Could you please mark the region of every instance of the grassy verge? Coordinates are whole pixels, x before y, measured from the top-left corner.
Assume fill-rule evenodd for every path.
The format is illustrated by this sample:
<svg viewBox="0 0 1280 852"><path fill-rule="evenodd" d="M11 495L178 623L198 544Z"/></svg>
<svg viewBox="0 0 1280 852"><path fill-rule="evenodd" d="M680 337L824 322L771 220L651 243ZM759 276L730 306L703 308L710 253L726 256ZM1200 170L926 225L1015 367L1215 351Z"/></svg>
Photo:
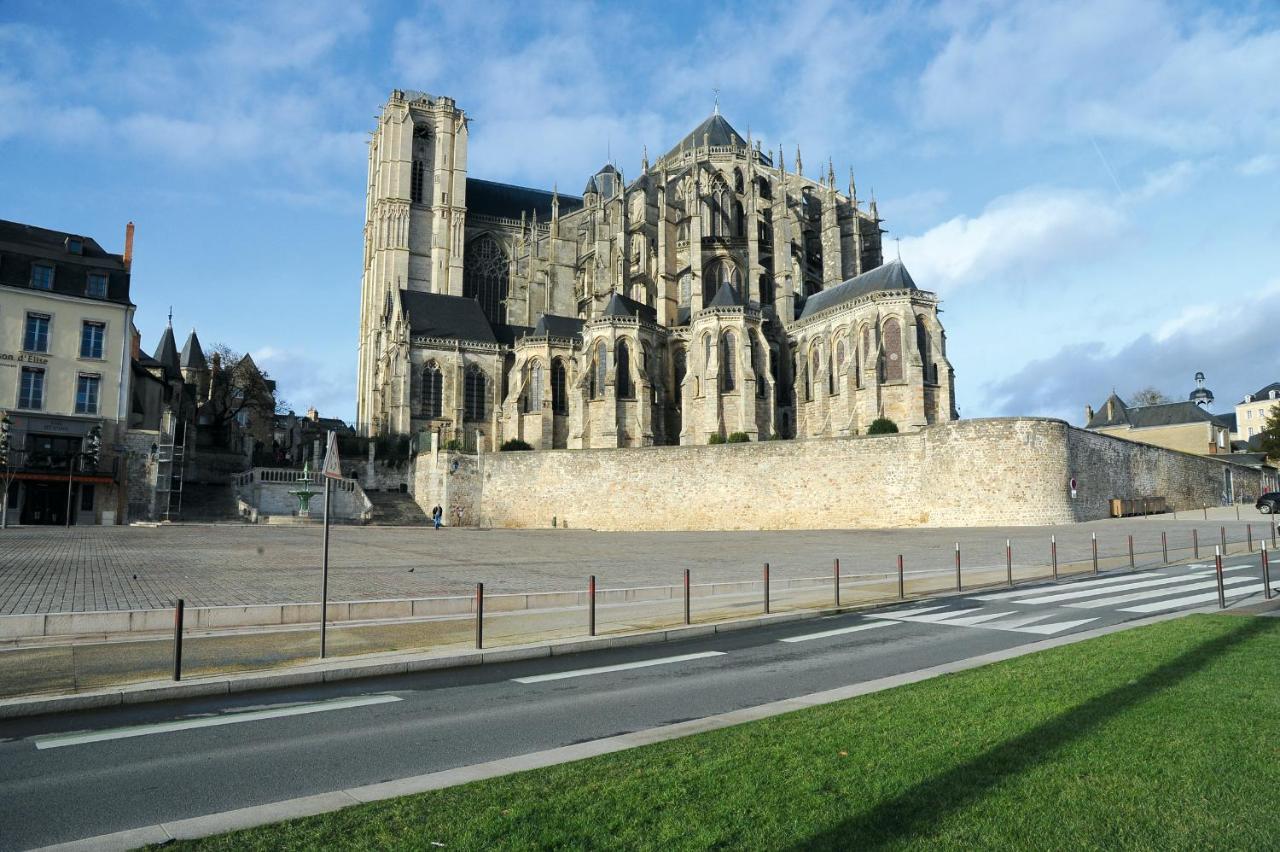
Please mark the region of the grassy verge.
<svg viewBox="0 0 1280 852"><path fill-rule="evenodd" d="M1144 849L1275 848L1280 826L1280 619L1195 615L856 699L641 749L178 845L201 849L559 849L1011 848L1139 848Z"/></svg>

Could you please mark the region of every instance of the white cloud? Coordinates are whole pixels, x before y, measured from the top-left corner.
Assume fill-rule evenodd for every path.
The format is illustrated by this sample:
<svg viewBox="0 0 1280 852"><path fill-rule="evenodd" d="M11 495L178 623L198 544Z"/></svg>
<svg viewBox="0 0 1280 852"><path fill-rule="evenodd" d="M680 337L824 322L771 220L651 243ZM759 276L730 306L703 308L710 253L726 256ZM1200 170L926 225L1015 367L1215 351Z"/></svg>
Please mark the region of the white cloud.
<svg viewBox="0 0 1280 852"><path fill-rule="evenodd" d="M323 362L301 350L267 346L252 352L255 362L277 382L277 397L287 402L292 409L300 413L313 406L324 416L351 419L354 413L355 387L355 369L354 362L337 371L331 363Z"/></svg>
<svg viewBox="0 0 1280 852"><path fill-rule="evenodd" d="M1261 176L1275 171L1280 165L1280 161L1274 155L1266 154L1261 154L1241 163L1236 169L1243 176Z"/></svg>
<svg viewBox="0 0 1280 852"><path fill-rule="evenodd" d="M1179 150L1204 150L1244 141L1280 138L1280 30L1244 15L1207 14L1186 21L1184 10L1159 0L1061 0L1037 3L998 3L994 14L952 15L948 42L921 75L918 103L923 123L934 128L958 128L979 136L993 136L1015 141L1099 138L1127 140Z"/></svg>
<svg viewBox="0 0 1280 852"><path fill-rule="evenodd" d="M1119 208L1089 193L1042 189L1024 191L994 199L977 217L957 216L916 237L903 238L901 245L903 260L920 286L945 293L963 285L993 279L1010 273L1026 274L1060 261L1076 261L1083 253L1081 247L1088 244L1094 254L1110 240L1118 240L1128 221Z"/></svg>

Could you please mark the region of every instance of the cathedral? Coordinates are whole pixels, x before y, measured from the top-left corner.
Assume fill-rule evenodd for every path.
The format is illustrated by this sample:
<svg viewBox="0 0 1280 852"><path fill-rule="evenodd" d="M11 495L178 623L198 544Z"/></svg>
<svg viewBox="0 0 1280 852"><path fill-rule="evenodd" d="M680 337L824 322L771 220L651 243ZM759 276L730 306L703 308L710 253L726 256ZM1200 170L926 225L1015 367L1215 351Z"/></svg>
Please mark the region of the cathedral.
<svg viewBox="0 0 1280 852"><path fill-rule="evenodd" d="M488 181L467 176L468 117L449 97L393 90L370 140L359 344L357 427L365 436L439 432L442 446L491 449L516 438L539 450L703 444L744 432L749 440L854 436L883 416L905 431L956 418L953 376L935 294L919 289L900 261L884 262L877 201L861 206L851 173L847 189L839 189L831 162L814 178L806 177L798 149L792 168L715 112L652 164L646 155L632 180L610 163L588 178L580 197Z"/></svg>

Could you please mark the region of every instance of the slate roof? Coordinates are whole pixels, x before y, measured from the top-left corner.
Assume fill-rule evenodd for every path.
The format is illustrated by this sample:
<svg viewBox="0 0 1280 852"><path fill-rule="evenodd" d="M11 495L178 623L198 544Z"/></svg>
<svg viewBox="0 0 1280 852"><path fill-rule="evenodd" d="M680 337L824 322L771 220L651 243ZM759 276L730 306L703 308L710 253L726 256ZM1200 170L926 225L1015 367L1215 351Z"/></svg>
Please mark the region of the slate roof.
<svg viewBox="0 0 1280 852"><path fill-rule="evenodd" d="M1118 396L1112 394L1109 400L1115 403L1112 416L1108 418L1106 403L1100 408L1085 427L1092 429L1113 426L1127 425L1133 428L1146 428L1187 424L1201 422L1210 422L1221 427L1230 428L1228 421L1222 416L1212 414L1193 402L1187 401L1132 407L1125 406Z"/></svg>
<svg viewBox="0 0 1280 852"><path fill-rule="evenodd" d="M614 292L605 308L604 316L638 317L649 322L656 322L656 309Z"/></svg>
<svg viewBox="0 0 1280 852"><path fill-rule="evenodd" d="M193 328L182 350L180 366L184 369L206 370L208 366L196 333Z"/></svg>
<svg viewBox="0 0 1280 852"><path fill-rule="evenodd" d="M402 310L408 315L412 335L493 343L499 342L478 301L461 297L401 289L399 293Z"/></svg>
<svg viewBox="0 0 1280 852"><path fill-rule="evenodd" d="M725 281L721 285L719 289L707 307L740 307L744 304L740 296L737 291L729 282Z"/></svg>
<svg viewBox="0 0 1280 852"><path fill-rule="evenodd" d="M684 150L700 147L704 144L704 140L707 136L710 146L727 146L734 144L745 147L746 142L718 111L703 121L688 134L675 146L664 155L663 159L671 158Z"/></svg>
<svg viewBox="0 0 1280 852"><path fill-rule="evenodd" d="M1274 382L1262 388L1250 395L1253 402L1264 401L1271 398L1271 392L1274 391L1280 396L1280 382ZM1246 403L1242 400L1241 405Z"/></svg>
<svg viewBox="0 0 1280 852"><path fill-rule="evenodd" d="M533 336L547 336L565 338L574 338L581 337L584 323L581 319L548 314L542 314L538 319L532 332Z"/></svg>
<svg viewBox="0 0 1280 852"><path fill-rule="evenodd" d="M71 296L86 297L89 272L105 273L108 277L106 301L128 305L130 277L124 266L123 256L107 252L93 239L86 236L48 229L0 219L0 285L29 289L33 264L53 265L54 269L52 292ZM72 254L66 244L70 237L81 241L81 254Z"/></svg>
<svg viewBox="0 0 1280 852"><path fill-rule="evenodd" d="M918 289L910 275L900 261L895 260L820 292L809 295L804 301L804 306L799 318L805 318L826 309L879 291L909 290L914 291Z"/></svg>
<svg viewBox="0 0 1280 852"><path fill-rule="evenodd" d="M179 355L171 326L167 326L154 354L155 360L163 367L166 379L181 378Z"/></svg>
<svg viewBox="0 0 1280 852"><path fill-rule="evenodd" d="M553 193L543 190L471 178L466 179L466 206L468 214L472 214L515 219L520 219L523 212L531 218L535 210L540 221L549 221L551 217ZM559 199L559 210L562 215L581 208L584 203L580 197L560 194Z"/></svg>

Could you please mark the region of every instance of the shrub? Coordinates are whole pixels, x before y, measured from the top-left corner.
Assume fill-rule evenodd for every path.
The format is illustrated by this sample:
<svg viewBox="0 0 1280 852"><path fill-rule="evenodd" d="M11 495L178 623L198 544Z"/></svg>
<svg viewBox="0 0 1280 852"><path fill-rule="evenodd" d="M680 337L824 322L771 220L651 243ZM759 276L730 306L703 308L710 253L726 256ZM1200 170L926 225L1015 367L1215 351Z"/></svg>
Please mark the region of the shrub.
<svg viewBox="0 0 1280 852"><path fill-rule="evenodd" d="M500 451L531 451L535 448L527 442L520 439L512 438L502 443L500 447Z"/></svg>
<svg viewBox="0 0 1280 852"><path fill-rule="evenodd" d="M745 443L750 441L748 434L744 432L739 431L730 434L727 439L727 443Z"/></svg>
<svg viewBox="0 0 1280 852"><path fill-rule="evenodd" d="M458 439L450 439L444 443L443 449L446 451L462 451L462 442Z"/></svg>
<svg viewBox="0 0 1280 852"><path fill-rule="evenodd" d="M899 432L898 428L895 422L889 419L881 417L875 420L871 423L867 431L867 435L895 434Z"/></svg>
<svg viewBox="0 0 1280 852"><path fill-rule="evenodd" d="M713 434L709 437L708 444L715 445L725 444L726 440L724 436L717 433L718 434Z"/></svg>

